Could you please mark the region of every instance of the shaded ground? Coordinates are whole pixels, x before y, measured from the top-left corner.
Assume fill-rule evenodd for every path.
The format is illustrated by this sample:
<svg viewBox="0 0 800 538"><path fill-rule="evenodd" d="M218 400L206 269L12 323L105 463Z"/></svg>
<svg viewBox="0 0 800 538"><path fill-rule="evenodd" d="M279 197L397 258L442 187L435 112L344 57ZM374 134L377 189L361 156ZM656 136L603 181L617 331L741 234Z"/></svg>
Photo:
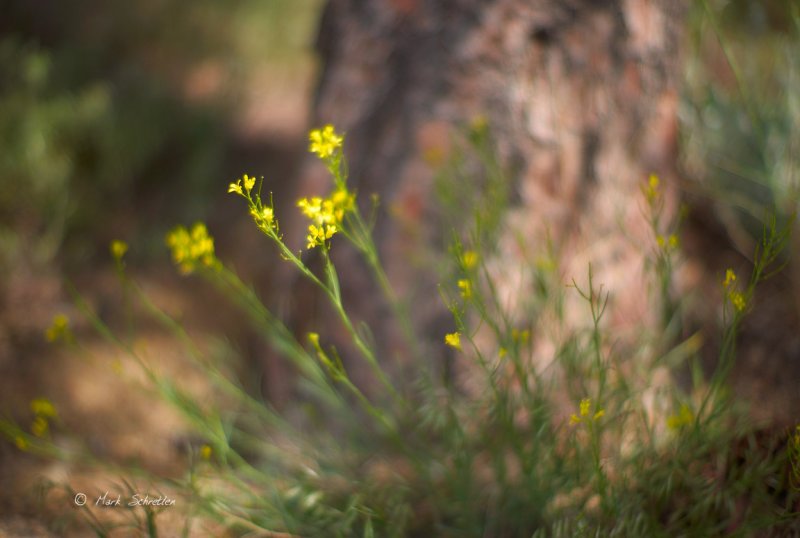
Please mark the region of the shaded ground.
<svg viewBox="0 0 800 538"><path fill-rule="evenodd" d="M147 389L140 368L118 348L102 340L76 312L57 272L19 271L12 275L5 309L0 320L0 392L4 413L26 428L32 419L28 402L40 396L52 400L60 416L51 427L55 441L70 448L79 438L98 461L110 464L136 464L161 477L183 477L203 440L196 438L180 415ZM280 203L289 200L298 163L304 154L309 75L301 87L272 93L254 90L230 139L226 159L229 177L219 177L219 195L208 221L220 258L231 264L258 289L267 290L276 256L254 228L240 200L225 194L227 183L243 173L262 175ZM0 445L0 536L86 536L90 515L76 507L73 493L83 491L92 502L105 492L126 494L125 477L136 484L136 491L156 496L169 490L109 469L72 462L52 462L19 450L5 440ZM157 305L186 324L198 348L216 345L216 335L224 334L250 363L237 366L241 371L264 372L259 353L248 344L252 337L240 313L199 279L178 277L164 246L156 264L136 265L135 237L127 238L132 245L130 272L138 284ZM170 334L139 314L133 316L136 329L133 347L153 368L176 380L200 401L213 395L209 381L191 367L185 353ZM124 299L110 259L86 274L70 275L75 286L102 318L125 335L130 320L125 314ZM163 509L156 518L159 536L178 536L190 520L189 536L224 535L223 529L190 517L191 508L180 498L175 507ZM81 349L46 344L43 331L58 312L68 312ZM137 535L144 523L131 518L134 513L124 509L92 507L91 512L103 521L123 523L111 536ZM138 208L117 217L123 223L143 218ZM72 492L57 487L47 491L46 484L72 487ZM107 245L98 245L98 250L105 253Z"/></svg>

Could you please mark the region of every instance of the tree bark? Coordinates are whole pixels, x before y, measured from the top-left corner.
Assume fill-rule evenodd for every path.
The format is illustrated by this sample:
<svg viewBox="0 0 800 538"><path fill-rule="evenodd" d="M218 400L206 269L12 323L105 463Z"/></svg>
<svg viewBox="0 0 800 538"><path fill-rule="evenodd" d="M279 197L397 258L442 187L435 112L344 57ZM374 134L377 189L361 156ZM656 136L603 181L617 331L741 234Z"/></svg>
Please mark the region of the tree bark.
<svg viewBox="0 0 800 538"><path fill-rule="evenodd" d="M430 2L415 0L331 0L326 6L320 28L318 45L323 66L314 109L315 125L330 123L345 132L351 182L363 200L377 192L382 202L376 232L390 279L412 306L415 322L433 356L443 353L442 337L453 325L436 288L438 283L415 263L421 248L441 252L441 231L436 229L436 198L432 193L436 168L430 156L447 156L457 129L479 117L487 121L503 162L514 170L511 211L505 217L496 260L487 262L501 294L513 302L511 308L524 317L521 301L531 283L512 278L526 261L520 250L539 251L548 239L555 247L562 281L584 283L590 262L596 279L611 296L606 322L620 339L657 319L658 306L645 302L651 296L642 268L654 242L643 207L641 187L650 173L660 174L668 214L675 207L676 113L685 2L674 0L446 0ZM379 346L391 358L405 350L392 329L391 314L353 253L334 245L334 255L339 258L346 301L357 318L369 321ZM309 161L301 188L302 194L326 192L328 180L319 166ZM576 304L566 312L576 326L588 318L587 309ZM294 305L297 318L306 318L306 304Z"/></svg>

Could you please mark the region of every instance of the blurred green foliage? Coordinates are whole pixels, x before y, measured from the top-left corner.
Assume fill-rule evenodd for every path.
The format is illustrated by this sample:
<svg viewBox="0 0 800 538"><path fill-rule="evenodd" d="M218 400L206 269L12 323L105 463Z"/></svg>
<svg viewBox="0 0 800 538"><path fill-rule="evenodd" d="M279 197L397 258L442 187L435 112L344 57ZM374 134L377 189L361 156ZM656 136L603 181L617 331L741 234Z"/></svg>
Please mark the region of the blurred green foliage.
<svg viewBox="0 0 800 538"><path fill-rule="evenodd" d="M689 28L691 43L686 69L686 82L682 118L687 169L714 203L714 208L733 236L758 238L766 216L775 209L783 218L798 210L798 173L799 169L797 126L800 117L800 1L704 0L693 4Z"/></svg>
<svg viewBox="0 0 800 538"><path fill-rule="evenodd" d="M232 120L256 71L266 72L281 81L308 67L308 47L319 2L314 0L234 0L224 3L211 0L143 0L139 2L87 0L60 2L15 0L4 3L0 26L0 269L6 269L23 256L36 265L50 263L60 251L63 261L82 263L94 253L105 255L105 246L112 236L127 231L162 241L163 230L177 220L205 218L211 195L227 182L224 172L225 157L231 143Z"/></svg>

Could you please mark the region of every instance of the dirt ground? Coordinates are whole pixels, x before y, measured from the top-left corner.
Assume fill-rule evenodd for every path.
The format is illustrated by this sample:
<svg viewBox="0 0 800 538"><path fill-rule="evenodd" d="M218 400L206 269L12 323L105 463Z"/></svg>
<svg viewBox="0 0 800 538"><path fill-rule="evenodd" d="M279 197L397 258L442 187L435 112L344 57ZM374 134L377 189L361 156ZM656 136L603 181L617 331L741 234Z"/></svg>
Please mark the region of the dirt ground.
<svg viewBox="0 0 800 538"><path fill-rule="evenodd" d="M120 349L101 338L78 313L57 268L30 268L20 264L5 282L0 327L0 414L27 429L33 419L29 401L43 396L52 401L59 415L50 426L52 439L71 454L90 452L96 461L88 463L75 456L57 461L20 450L7 440L0 441L0 537L93 535L91 521L101 521L111 531L109 536L140 536L145 528L143 508L103 507L103 501L121 496L122 505L135 494L171 498L176 504L154 510L158 536L226 536L225 528L193 515L191 503L162 483L120 472L120 467L134 465L159 478L184 478L202 443L181 416L148 388L140 367ZM268 289L273 264L279 261L253 227L240 200L226 194L227 182L244 172L266 176L277 199L287 199L305 149L310 75L304 87L277 95L254 91L231 134L230 153L225 157L231 178L220 178L220 194L207 224L215 236L219 257L229 263L257 289ZM162 261L148 266L129 264L130 274L148 297L186 326L198 349L218 346L220 336L247 362L236 367L264 371L256 353L247 347L250 336L240 313L198 278L182 278L171 264L165 246ZM139 311L126 317L122 290L109 256L108 263L69 278L95 311L123 336L132 320L136 329L132 347L152 368L169 378L179 380L181 387L201 401L215 396L209 381L192 366L185 349L163 328ZM44 332L57 313L67 313L80 347L46 343ZM75 503L78 494L85 494L86 505Z"/></svg>

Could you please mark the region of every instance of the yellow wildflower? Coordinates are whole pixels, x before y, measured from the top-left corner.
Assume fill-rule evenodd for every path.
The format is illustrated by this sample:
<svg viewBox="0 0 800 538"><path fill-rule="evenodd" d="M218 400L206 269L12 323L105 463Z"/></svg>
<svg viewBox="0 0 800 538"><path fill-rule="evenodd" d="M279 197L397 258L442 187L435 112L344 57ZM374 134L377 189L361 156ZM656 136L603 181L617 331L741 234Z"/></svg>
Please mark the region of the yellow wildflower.
<svg viewBox="0 0 800 538"><path fill-rule="evenodd" d="M205 444L201 446L200 451L200 457L204 460L209 460L211 457L213 452L212 447L207 444Z"/></svg>
<svg viewBox="0 0 800 538"><path fill-rule="evenodd" d="M21 436L16 436L14 440L17 448L22 451L26 451L28 447L28 444L25 438Z"/></svg>
<svg viewBox="0 0 800 538"><path fill-rule="evenodd" d="M307 250L315 247L324 245L326 240L330 239L338 230L336 225L317 226L313 224L309 226L307 238Z"/></svg>
<svg viewBox="0 0 800 538"><path fill-rule="evenodd" d="M240 195L244 195L241 184L241 180L237 180L235 183L231 183L229 184L228 193L235 193Z"/></svg>
<svg viewBox="0 0 800 538"><path fill-rule="evenodd" d="M120 261L127 251L129 246L124 241L118 240L113 240L110 245L110 251L112 256L115 260Z"/></svg>
<svg viewBox="0 0 800 538"><path fill-rule="evenodd" d="M194 271L199 263L211 268L217 264L215 256L213 238L210 237L204 224L197 222L190 231L181 226L169 233L166 241L172 252L174 262L178 265L182 273L188 274Z"/></svg>
<svg viewBox="0 0 800 538"><path fill-rule="evenodd" d="M574 425L583 422L589 415L592 407L590 399L585 398L580 401L578 414L573 413L570 417L569 425ZM601 418L605 415L605 409L599 409L592 415L592 421L595 421Z"/></svg>
<svg viewBox="0 0 800 538"><path fill-rule="evenodd" d="M316 221L320 214L322 209L322 198L318 197L313 197L310 199L304 198L298 201L297 204L303 214L308 218Z"/></svg>
<svg viewBox="0 0 800 538"><path fill-rule="evenodd" d="M726 274L725 279L723 282L723 286L727 289L732 283L736 281L737 277L735 273L732 268L731 270L730 268L726 270Z"/></svg>
<svg viewBox="0 0 800 538"><path fill-rule="evenodd" d="M580 416L584 417L588 415L591 404L591 403L590 399L583 398L580 403L579 406Z"/></svg>
<svg viewBox="0 0 800 538"><path fill-rule="evenodd" d="M731 290L728 295L731 302L734 307L737 311L741 312L745 309L746 305L746 300L743 294L737 291Z"/></svg>
<svg viewBox="0 0 800 538"><path fill-rule="evenodd" d="M314 332L311 332L307 335L309 340L315 348L319 348L319 334Z"/></svg>
<svg viewBox="0 0 800 538"><path fill-rule="evenodd" d="M60 339L69 340L71 334L68 326L69 320L67 316L63 314L57 314L53 319L50 327L45 332L45 336L48 342L55 342Z"/></svg>
<svg viewBox="0 0 800 538"><path fill-rule="evenodd" d="M469 270L473 269L477 265L478 261L478 254L473 250L468 250L463 253L462 263L463 262L464 269Z"/></svg>
<svg viewBox="0 0 800 538"><path fill-rule="evenodd" d="M35 436L40 437L44 437L47 433L49 429L49 425L47 419L41 416L36 416L31 426L31 431Z"/></svg>
<svg viewBox="0 0 800 538"><path fill-rule="evenodd" d="M463 298L467 300L471 298L472 294L472 289L471 282L466 279L460 279L457 284L461 294Z"/></svg>
<svg viewBox="0 0 800 538"><path fill-rule="evenodd" d="M674 234L670 234L667 238L659 234L656 238L657 243L660 249L667 251L673 250L678 247L679 243L678 237Z"/></svg>
<svg viewBox="0 0 800 538"><path fill-rule="evenodd" d="M355 208L355 196L344 188L338 188L327 200L320 197L304 198L298 201L297 205L303 214L313 222L308 227L307 244L308 249L323 245L329 239L340 230L346 214Z"/></svg>
<svg viewBox="0 0 800 538"><path fill-rule="evenodd" d="M670 234L668 238L668 246L670 249L674 249L678 247L679 245L679 241L678 237L674 234Z"/></svg>
<svg viewBox="0 0 800 538"><path fill-rule="evenodd" d="M656 174L650 174L648 181L648 185L643 189L646 199L651 203L655 201L659 197L659 192L660 180Z"/></svg>
<svg viewBox="0 0 800 538"><path fill-rule="evenodd" d="M521 331L517 329L512 329L511 335L512 337L512 341L516 343L526 344L530 337L530 331L526 329Z"/></svg>
<svg viewBox="0 0 800 538"><path fill-rule="evenodd" d="M33 413L39 416L52 418L58 416L54 405L48 399L44 398L38 398L30 401L30 408Z"/></svg>
<svg viewBox="0 0 800 538"><path fill-rule="evenodd" d="M247 193L251 193L250 192L253 188L255 184L256 180L254 177L250 177L246 174L245 174L242 179L244 187Z"/></svg>
<svg viewBox="0 0 800 538"><path fill-rule="evenodd" d="M445 335L445 343L450 346L456 349L461 349L460 334L459 332L450 333Z"/></svg>
<svg viewBox="0 0 800 538"><path fill-rule="evenodd" d="M258 209L254 206L250 208L250 213L258 227L264 231L268 231L274 227L275 223L274 211L272 207L265 206Z"/></svg>
<svg viewBox="0 0 800 538"><path fill-rule="evenodd" d="M309 135L309 151L315 154L322 159L327 159L333 156L336 150L342 146L344 138L336 133L333 126L329 124L320 129L312 130Z"/></svg>
<svg viewBox="0 0 800 538"><path fill-rule="evenodd" d="M694 415L690 407L685 404L682 404L678 413L678 414L669 416L667 420L667 427L671 430L676 431L693 423L694 419Z"/></svg>

